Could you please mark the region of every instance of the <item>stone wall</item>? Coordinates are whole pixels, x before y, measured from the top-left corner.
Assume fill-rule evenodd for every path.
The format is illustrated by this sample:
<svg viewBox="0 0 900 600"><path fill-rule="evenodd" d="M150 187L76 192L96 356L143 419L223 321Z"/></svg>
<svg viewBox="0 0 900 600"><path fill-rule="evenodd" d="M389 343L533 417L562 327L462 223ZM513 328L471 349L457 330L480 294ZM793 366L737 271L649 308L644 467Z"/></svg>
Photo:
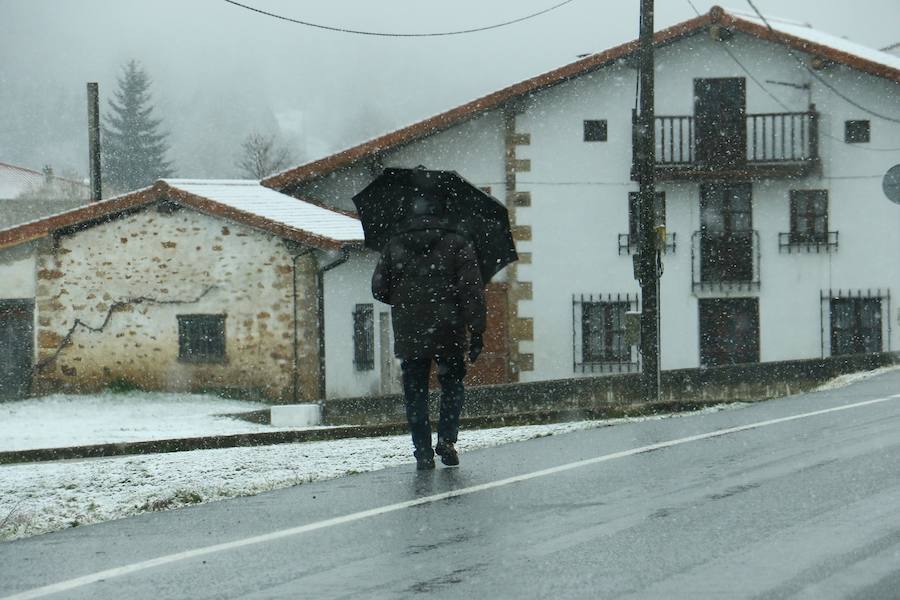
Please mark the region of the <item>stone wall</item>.
<svg viewBox="0 0 900 600"><path fill-rule="evenodd" d="M294 354L294 267L291 250L278 238L253 229L168 204L156 204L112 220L60 234L38 251L36 263L37 360L32 391L39 394L55 391L95 392L111 385L132 386L149 390L208 391L266 398L273 401L292 401L295 391L300 400L318 398L317 370L318 360L315 313L315 265L310 254L297 256L297 295L301 303L313 305L312 311L298 308L296 337L302 346ZM198 363L179 360L178 315L190 314L225 314L225 360L220 362ZM293 380L295 361L305 373Z"/></svg>
<svg viewBox="0 0 900 600"><path fill-rule="evenodd" d="M701 369L682 369L662 372L661 399L667 402L721 402L756 401L798 393L812 389L838 375L872 369L900 362L898 353L880 353L818 359L751 364ZM643 402L639 373L477 387L468 389L462 416L470 418L562 413L574 418L580 413L588 415L606 407L620 407ZM328 425L393 423L406 420L402 395L376 397L329 400L324 405L324 420ZM437 419L437 393L433 389L431 413Z"/></svg>

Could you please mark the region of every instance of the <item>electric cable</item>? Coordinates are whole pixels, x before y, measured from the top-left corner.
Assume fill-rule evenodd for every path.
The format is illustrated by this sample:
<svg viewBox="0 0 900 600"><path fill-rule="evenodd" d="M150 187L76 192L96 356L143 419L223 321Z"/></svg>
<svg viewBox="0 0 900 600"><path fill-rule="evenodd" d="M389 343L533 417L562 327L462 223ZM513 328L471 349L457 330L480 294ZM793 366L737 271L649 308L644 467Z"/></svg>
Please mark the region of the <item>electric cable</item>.
<svg viewBox="0 0 900 600"><path fill-rule="evenodd" d="M224 0L224 2L273 18L318 29L341 33L380 37L400 37L404 38L449 36L475 33L499 28L525 21L550 12L570 3L576 0L565 0L542 10L514 19L503 22L485 26L453 31L416 33L378 32L326 25L292 18L260 9L232 0Z"/></svg>
<svg viewBox="0 0 900 600"><path fill-rule="evenodd" d="M791 56L816 79L836 95L855 107L875 117L891 122L900 124L900 118L896 118L881 114L860 104L854 100L845 95L833 86L806 64L800 57L798 57L789 49L788 51ZM756 7L751 0L747 0L749 5L772 33L776 33L774 29L762 14Z"/></svg>

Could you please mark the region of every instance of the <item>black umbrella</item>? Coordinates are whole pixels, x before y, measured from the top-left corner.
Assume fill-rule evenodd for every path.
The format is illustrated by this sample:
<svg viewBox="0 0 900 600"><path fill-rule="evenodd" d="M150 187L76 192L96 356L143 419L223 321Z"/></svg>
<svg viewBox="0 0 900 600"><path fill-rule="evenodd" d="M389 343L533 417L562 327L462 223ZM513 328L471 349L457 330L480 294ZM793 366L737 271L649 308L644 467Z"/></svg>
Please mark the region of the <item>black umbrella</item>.
<svg viewBox="0 0 900 600"><path fill-rule="evenodd" d="M506 265L518 259L511 233L508 212L502 203L469 182L454 171L436 171L418 167L413 169L389 168L353 198L364 232L366 246L380 252L410 214L412 200L419 195L436 196L443 201L448 213L447 222L454 229L472 241L477 253L484 283Z"/></svg>

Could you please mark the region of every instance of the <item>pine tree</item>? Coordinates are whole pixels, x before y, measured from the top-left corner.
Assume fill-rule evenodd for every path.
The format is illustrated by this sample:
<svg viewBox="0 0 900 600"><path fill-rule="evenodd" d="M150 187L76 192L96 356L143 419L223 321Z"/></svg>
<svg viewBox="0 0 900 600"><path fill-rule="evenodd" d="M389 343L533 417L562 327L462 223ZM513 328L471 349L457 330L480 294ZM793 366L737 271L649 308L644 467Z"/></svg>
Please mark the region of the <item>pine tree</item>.
<svg viewBox="0 0 900 600"><path fill-rule="evenodd" d="M148 186L158 179L172 175L171 163L165 157L169 148L165 134L159 132L160 119L153 118L149 77L137 61L132 60L123 67L122 74L118 79L119 88L115 93L115 98L108 101L110 110L104 115L102 146L104 191L121 192Z"/></svg>

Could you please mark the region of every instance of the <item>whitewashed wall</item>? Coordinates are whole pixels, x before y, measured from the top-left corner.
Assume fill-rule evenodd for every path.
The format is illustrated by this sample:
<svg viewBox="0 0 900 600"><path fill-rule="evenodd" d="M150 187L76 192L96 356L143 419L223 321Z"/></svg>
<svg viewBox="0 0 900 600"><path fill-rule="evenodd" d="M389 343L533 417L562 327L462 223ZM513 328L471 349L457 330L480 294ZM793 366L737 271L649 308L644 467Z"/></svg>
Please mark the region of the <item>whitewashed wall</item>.
<svg viewBox="0 0 900 600"><path fill-rule="evenodd" d="M400 167L411 168L421 164L430 169L454 169L478 186L490 186L494 195L502 199L504 179L504 143L502 118L499 111L492 111L475 117L471 120L408 145L386 152L382 159L384 167ZM353 209L352 197L371 182L375 174L370 166L359 163L335 172L321 179L311 182L300 189L299 195L319 200L343 209Z"/></svg>
<svg viewBox="0 0 900 600"><path fill-rule="evenodd" d="M379 333L381 314L390 312L390 307L374 300L371 293L371 279L378 256L373 251L352 252L347 262L325 273L324 278L324 297L325 315L324 328L326 344L326 398L354 397L379 394L382 389L382 373L381 362L382 352L387 351L392 357L392 348L383 349ZM357 304L373 304L374 314L375 361L373 370L357 370L354 364L354 333L353 312Z"/></svg>
<svg viewBox="0 0 900 600"><path fill-rule="evenodd" d="M33 299L35 294L35 251L32 244L27 244L11 248L0 251L0 299Z"/></svg>

